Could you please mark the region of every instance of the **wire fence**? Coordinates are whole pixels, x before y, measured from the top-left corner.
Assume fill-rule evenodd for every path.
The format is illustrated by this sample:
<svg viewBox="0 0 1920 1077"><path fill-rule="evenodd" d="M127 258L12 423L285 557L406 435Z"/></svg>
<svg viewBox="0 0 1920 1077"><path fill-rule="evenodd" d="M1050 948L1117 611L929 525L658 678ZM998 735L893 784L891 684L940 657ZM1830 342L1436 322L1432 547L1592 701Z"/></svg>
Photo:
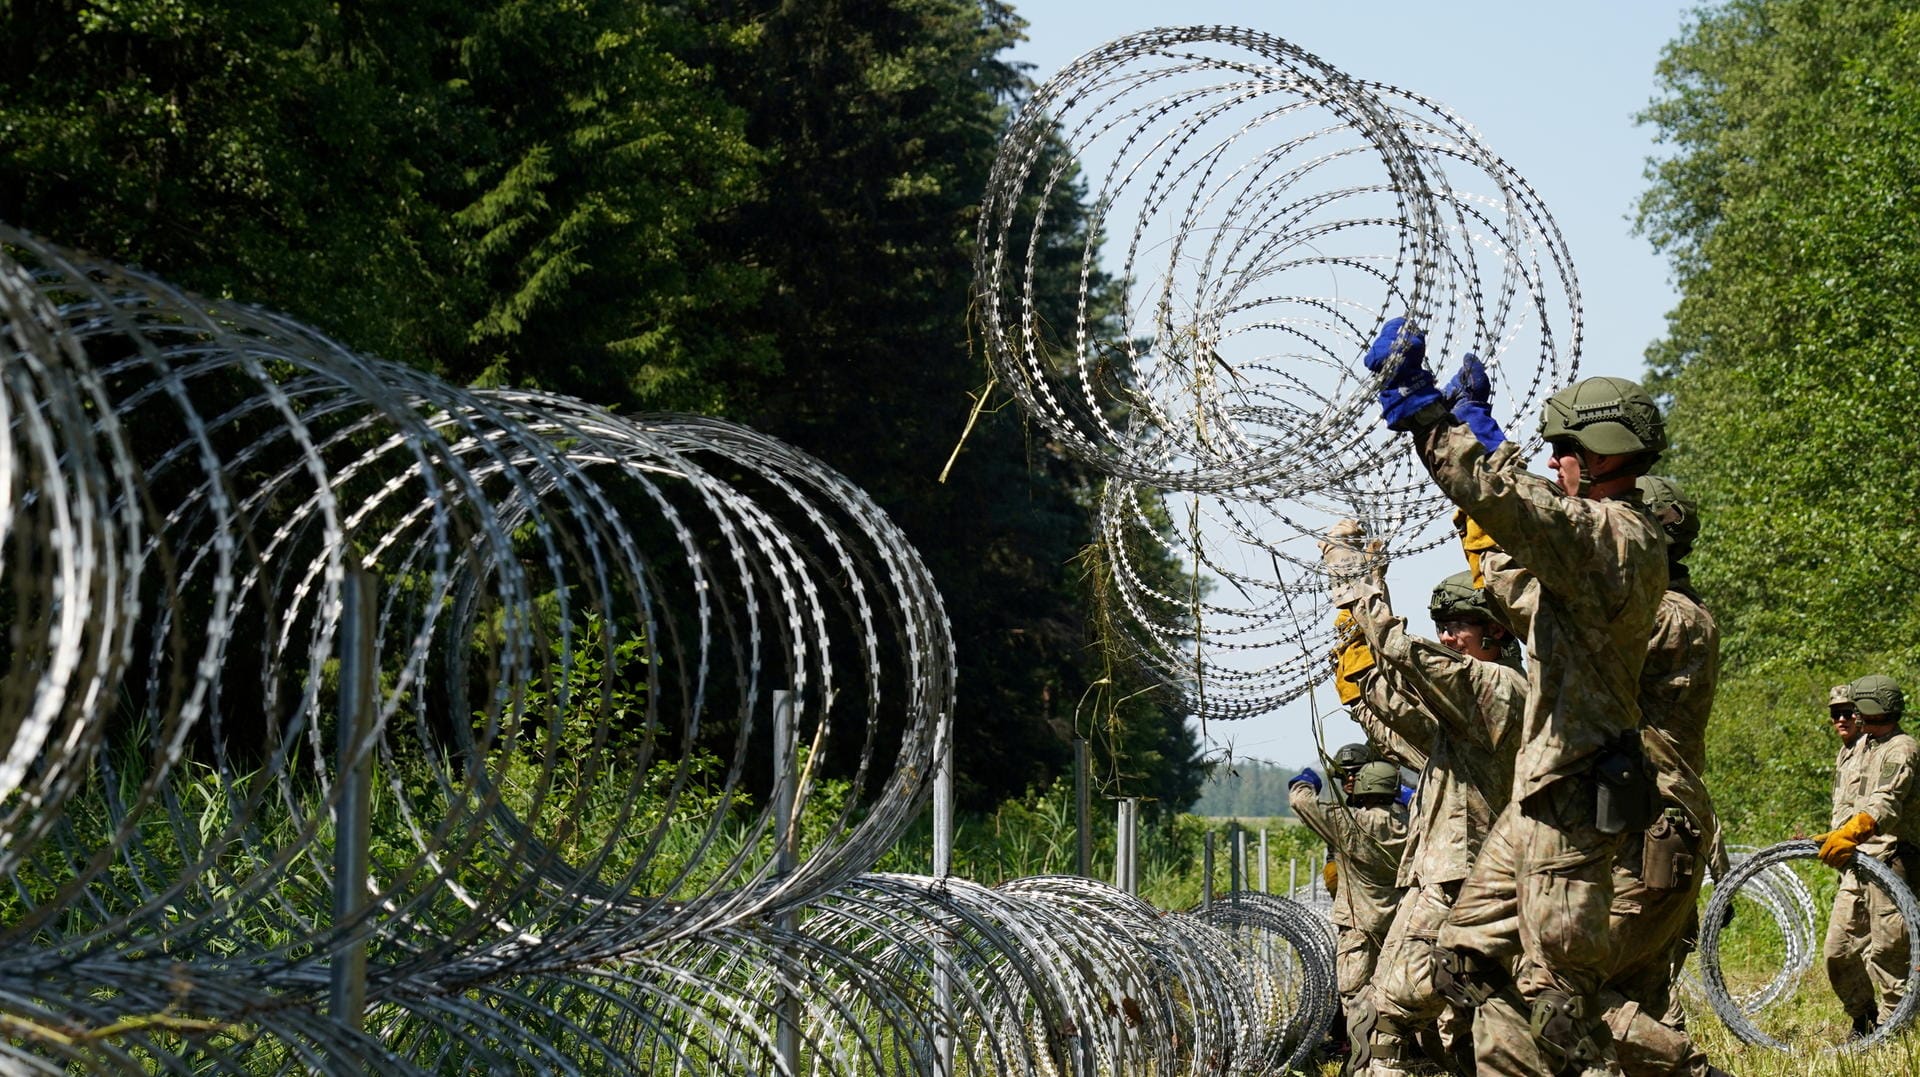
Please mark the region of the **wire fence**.
<svg viewBox="0 0 1920 1077"><path fill-rule="evenodd" d="M910 1073L1268 1072L1311 1049L1331 985L1331 960L1273 902L1249 896L1230 914L1165 914L1116 889L1081 879L1027 879L994 889L951 878L871 875L870 868L923 808L943 760L953 697L953 645L939 597L913 549L865 494L805 454L738 425L686 416L621 416L557 395L466 389L353 352L281 315L183 293L160 280L0 227L0 300L5 310L0 582L11 625L0 695L0 864L10 885L0 923L0 1053L16 1071Z"/></svg>

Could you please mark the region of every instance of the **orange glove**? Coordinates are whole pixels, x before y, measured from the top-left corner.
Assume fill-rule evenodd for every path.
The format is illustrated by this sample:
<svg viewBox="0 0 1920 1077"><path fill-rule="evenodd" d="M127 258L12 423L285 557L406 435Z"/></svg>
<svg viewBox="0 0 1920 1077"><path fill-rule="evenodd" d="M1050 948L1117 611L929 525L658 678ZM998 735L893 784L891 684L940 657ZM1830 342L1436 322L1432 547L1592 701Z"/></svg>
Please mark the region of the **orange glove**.
<svg viewBox="0 0 1920 1077"><path fill-rule="evenodd" d="M1481 567L1481 557L1484 552L1498 548L1498 544L1470 517L1462 510L1457 510L1454 519L1455 526L1460 535L1461 543L1468 564L1473 574L1473 583L1476 588L1484 587L1484 578Z"/></svg>
<svg viewBox="0 0 1920 1077"><path fill-rule="evenodd" d="M1338 873L1337 862L1329 860L1323 865L1322 874L1324 883L1329 897L1333 896L1337 893L1338 879Z"/></svg>
<svg viewBox="0 0 1920 1077"><path fill-rule="evenodd" d="M1871 815L1863 812L1856 814L1840 827L1819 837L1821 844L1818 855L1822 862L1835 869L1843 869L1851 863L1859 843L1872 837L1876 833L1877 823Z"/></svg>
<svg viewBox="0 0 1920 1077"><path fill-rule="evenodd" d="M1363 694L1357 679L1375 664L1371 651L1353 624L1353 618L1350 609L1342 608L1336 612L1335 625L1337 636L1334 654L1337 696L1343 705L1351 705Z"/></svg>

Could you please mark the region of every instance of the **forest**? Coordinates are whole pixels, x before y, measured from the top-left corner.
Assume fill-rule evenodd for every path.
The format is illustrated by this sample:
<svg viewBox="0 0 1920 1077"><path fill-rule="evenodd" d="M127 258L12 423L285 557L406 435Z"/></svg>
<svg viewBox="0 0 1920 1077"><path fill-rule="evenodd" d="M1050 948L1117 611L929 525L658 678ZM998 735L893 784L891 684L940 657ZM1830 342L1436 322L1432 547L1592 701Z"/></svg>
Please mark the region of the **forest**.
<svg viewBox="0 0 1920 1077"><path fill-rule="evenodd" d="M1912 687L1920 670L1920 495L1920 458L1897 447L1920 399L1920 269L1912 238L1920 221L1920 52L1920 10L1880 0L1735 0L1703 11L1661 58L1658 95L1643 115L1671 152L1650 163L1638 221L1645 236L1668 256L1681 299L1648 359L1648 383L1667 402L1672 450L1662 463L1701 503L1702 535L1691 561L1697 586L1723 626L1722 681L1709 733L1709 786L1731 835L1758 844L1826 828L1835 744L1822 715L1827 686L1876 671Z"/></svg>
<svg viewBox="0 0 1920 1077"><path fill-rule="evenodd" d="M974 218L1006 115L1031 84L1006 58L1023 23L999 0L904 0L846 5L720 0L691 4L596 0L440 0L371 6L295 0L213 2L20 0L0 7L0 218L51 240L152 271L195 291L288 312L356 348L467 384L558 390L622 411L685 410L744 422L812 453L868 490L919 549L944 594L960 660L956 750L963 805L979 809L1048 785L1070 765L1076 735L1093 741L1100 791L1177 809L1195 798L1206 767L1173 693L1155 690L1092 626L1082 554L1092 538L1096 480L997 397L969 325ZM1061 293L1078 288L1079 208L1070 203L1049 209L1064 257Z"/></svg>
<svg viewBox="0 0 1920 1077"><path fill-rule="evenodd" d="M915 542L941 585L960 651L958 753L964 801L979 810L1048 785L1068 768L1075 735L1094 739L1101 792L1183 809L1198 798L1208 765L1172 693L1155 690L1094 624L1084 561L1098 481L994 392L969 321L973 219L1002 124L1032 83L1007 57L1023 26L1015 6L996 0L880 0L858 4L790 4L764 0L430 0L372 7L304 0L17 0L0 7L0 217L55 241L144 267L196 290L290 312L350 345L463 383L549 388L615 408L720 414L791 441L867 488ZM1727 634L1708 776L1733 837L1760 842L1824 824L1832 748L1822 715L1826 686L1877 670L1912 684L1920 668L1920 456L1897 447L1920 399L1920 193L1920 11L1885 0L1735 0L1703 8L1663 56L1644 121L1661 136L1636 223L1669 262L1682 297L1647 360L1647 381L1668 407L1673 448L1662 465L1700 501L1704 531L1692 560L1696 583ZM1084 206L1049 207L1063 267L1077 261Z"/></svg>

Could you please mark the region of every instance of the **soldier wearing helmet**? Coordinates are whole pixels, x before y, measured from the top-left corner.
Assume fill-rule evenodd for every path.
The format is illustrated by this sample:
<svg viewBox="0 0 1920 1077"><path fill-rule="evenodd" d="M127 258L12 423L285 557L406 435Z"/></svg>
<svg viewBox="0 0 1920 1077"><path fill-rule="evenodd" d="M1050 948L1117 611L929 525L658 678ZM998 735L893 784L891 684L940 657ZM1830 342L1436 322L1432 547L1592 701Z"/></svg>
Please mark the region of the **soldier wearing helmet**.
<svg viewBox="0 0 1920 1077"><path fill-rule="evenodd" d="M1836 789L1834 829L1819 836L1821 860L1842 872L1823 948L1829 980L1851 1019L1857 1036L1868 1032L1901 1000L1911 962L1905 923L1890 898L1877 886L1867 882L1851 865L1860 853L1882 860L1905 880L1914 881L1920 859L1920 787L1913 778L1920 745L1899 727L1904 705L1902 689L1891 677L1875 673L1852 681L1847 690L1863 733L1842 757L1844 790Z"/></svg>
<svg viewBox="0 0 1920 1077"><path fill-rule="evenodd" d="M1452 1009L1436 988L1437 936L1486 835L1507 801L1527 685L1516 648L1468 571L1449 576L1433 588L1428 604L1438 641L1415 637L1393 611L1377 561L1359 552L1360 527L1347 523L1337 526L1321 549L1333 584L1334 603L1357 629L1348 650L1365 651L1364 660L1343 656L1342 667L1362 670L1351 714L1377 743L1403 742L1426 759L1413 805L1408 841L1398 881L1407 890L1392 919L1374 975L1349 1008L1348 1031L1353 1049L1349 1069L1355 1075L1409 1074L1423 1056L1446 1065L1445 1051L1464 1047L1471 1015ZM1438 1026L1441 1044L1421 1044L1421 1032Z"/></svg>
<svg viewBox="0 0 1920 1077"><path fill-rule="evenodd" d="M1717 687L1720 630L1692 584L1684 560L1700 530L1698 508L1672 479L1643 475L1636 486L1667 537L1669 586L1659 605L1640 680L1641 745L1654 776L1663 809L1649 828L1629 835L1614 866L1614 895L1609 932L1617 956L1601 998L1624 1072L1716 1074L1672 1010L1672 982L1697 936L1697 899L1706 867L1723 876L1728 867L1713 804L1704 781L1707 725Z"/></svg>
<svg viewBox="0 0 1920 1077"><path fill-rule="evenodd" d="M1344 804L1321 800L1322 782L1312 769L1304 771L1289 783L1289 802L1297 819L1327 843L1341 867L1330 918L1336 927L1336 986L1344 1003L1370 979L1393 911L1402 895L1396 881L1407 834L1407 808L1399 799L1399 769L1393 764L1379 759L1366 745L1347 745L1335 754L1335 764L1341 768Z"/></svg>
<svg viewBox="0 0 1920 1077"><path fill-rule="evenodd" d="M1648 825L1655 801L1639 743L1639 682L1667 579L1666 535L1640 500L1635 480L1649 472L1667 443L1659 407L1640 386L1620 378L1587 378L1553 394L1543 409L1541 434L1548 443L1550 479L1533 476L1490 412L1487 373L1471 354L1443 393L1426 367L1424 336L1402 319L1388 321L1365 357L1368 369L1382 374L1380 402L1389 427L1411 432L1415 451L1439 487L1483 532L1479 564L1494 610L1528 647L1529 683L1510 802L1492 828L1442 932L1441 989L1458 1003L1476 1008L1475 1054L1483 1070L1577 1071L1613 1061L1611 1033L1602 1021L1598 994L1615 958L1608 936L1614 862L1626 835Z"/></svg>

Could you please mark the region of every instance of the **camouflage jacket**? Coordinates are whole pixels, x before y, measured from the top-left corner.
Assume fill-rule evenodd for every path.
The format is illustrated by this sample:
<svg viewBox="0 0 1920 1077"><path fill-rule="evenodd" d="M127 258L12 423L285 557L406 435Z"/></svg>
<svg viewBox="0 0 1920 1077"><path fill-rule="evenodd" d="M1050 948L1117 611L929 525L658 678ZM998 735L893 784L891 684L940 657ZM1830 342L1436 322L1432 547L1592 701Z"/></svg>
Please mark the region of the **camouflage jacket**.
<svg viewBox="0 0 1920 1077"><path fill-rule="evenodd" d="M1853 816L1852 805L1859 796L1860 759L1868 750L1867 738L1862 734L1850 745L1843 744L1836 755L1835 772L1829 828L1837 828Z"/></svg>
<svg viewBox="0 0 1920 1077"><path fill-rule="evenodd" d="M1481 557L1487 590L1503 620L1528 645L1529 687L1516 762L1513 800L1524 799L1560 778L1587 771L1597 753L1640 726L1639 685L1656 611L1669 583L1664 534L1634 494L1608 500L1568 497L1551 481L1524 471L1516 442L1509 441L1490 456L1466 427L1447 419L1416 433L1416 451L1440 488L1500 546Z"/></svg>
<svg viewBox="0 0 1920 1077"><path fill-rule="evenodd" d="M1384 581L1376 576L1342 583L1334 595L1335 604L1348 608L1374 656L1376 665L1362 676L1363 704L1353 715L1377 742L1393 737L1424 748L1426 758L1411 811L1407 844L1397 880L1401 886L1440 884L1465 878L1494 819L1507 804L1519 723L1526 700L1526 676L1517 666L1471 659L1439 643L1407 633L1405 620L1394 614Z"/></svg>
<svg viewBox="0 0 1920 1077"><path fill-rule="evenodd" d="M1689 590L1669 589L1661 599L1640 682L1639 700L1643 721L1641 741L1662 798L1684 810L1703 840L1703 848L1720 849L1719 824L1703 776L1706 764L1706 731L1717 685L1719 633L1715 618Z"/></svg>
<svg viewBox="0 0 1920 1077"><path fill-rule="evenodd" d="M1920 742L1897 728L1882 738L1864 734L1855 745L1866 744L1866 749L1857 760L1856 793L1845 817L1862 812L1872 816L1876 824L1875 836L1860 844L1860 851L1885 861L1893 856L1896 840L1920 845L1920 784L1915 781L1916 760L1920 757Z"/></svg>
<svg viewBox="0 0 1920 1077"><path fill-rule="evenodd" d="M1330 918L1335 925L1363 932L1382 942L1403 892L1396 883L1407 834L1408 814L1406 807L1397 803L1360 807L1322 801L1308 785L1296 783L1289 786L1289 802L1297 818L1332 848L1339 866L1338 885Z"/></svg>

